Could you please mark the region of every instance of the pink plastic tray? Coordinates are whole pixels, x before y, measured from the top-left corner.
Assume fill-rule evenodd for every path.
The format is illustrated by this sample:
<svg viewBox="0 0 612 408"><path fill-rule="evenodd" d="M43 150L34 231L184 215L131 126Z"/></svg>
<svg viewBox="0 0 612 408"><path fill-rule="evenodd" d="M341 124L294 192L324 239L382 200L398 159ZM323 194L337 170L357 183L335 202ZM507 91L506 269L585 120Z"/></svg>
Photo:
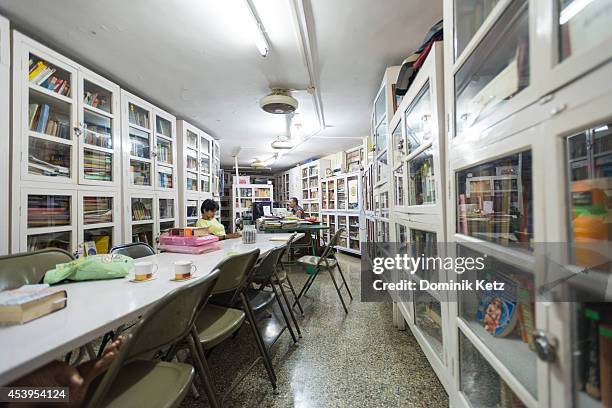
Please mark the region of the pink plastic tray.
<svg viewBox="0 0 612 408"><path fill-rule="evenodd" d="M200 246L212 243L218 241L219 237L214 235L210 235L198 237L191 237L171 236L166 234L160 236L160 245L181 246Z"/></svg>
<svg viewBox="0 0 612 408"><path fill-rule="evenodd" d="M160 244L158 247L161 251L168 252L188 254L200 254L221 249L221 245L215 242L205 245L195 246L173 245L166 245Z"/></svg>

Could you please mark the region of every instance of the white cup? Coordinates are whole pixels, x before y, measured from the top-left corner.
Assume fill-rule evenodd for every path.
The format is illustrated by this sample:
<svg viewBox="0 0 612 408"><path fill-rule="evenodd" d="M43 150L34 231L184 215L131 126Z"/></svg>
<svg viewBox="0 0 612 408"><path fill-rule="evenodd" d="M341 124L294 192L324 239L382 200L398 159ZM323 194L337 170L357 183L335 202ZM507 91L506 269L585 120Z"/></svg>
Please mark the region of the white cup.
<svg viewBox="0 0 612 408"><path fill-rule="evenodd" d="M136 281L141 281L151 279L158 269L158 265L148 261L143 261L134 263L134 275Z"/></svg>
<svg viewBox="0 0 612 408"><path fill-rule="evenodd" d="M192 261L174 261L175 279L180 280L190 278L192 274L196 272L197 268Z"/></svg>

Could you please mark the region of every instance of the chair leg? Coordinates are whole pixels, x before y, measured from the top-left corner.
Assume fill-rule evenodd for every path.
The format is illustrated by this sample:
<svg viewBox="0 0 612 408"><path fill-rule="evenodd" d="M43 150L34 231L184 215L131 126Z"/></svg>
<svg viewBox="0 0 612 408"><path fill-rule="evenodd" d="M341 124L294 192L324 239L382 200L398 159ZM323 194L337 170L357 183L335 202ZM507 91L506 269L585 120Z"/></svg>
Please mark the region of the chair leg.
<svg viewBox="0 0 612 408"><path fill-rule="evenodd" d="M99 358L101 357L108 342L114 337L114 333L111 331L104 334L101 344L98 351L97 356Z"/></svg>
<svg viewBox="0 0 612 408"><path fill-rule="evenodd" d="M333 272L331 268L328 268L328 271L332 280L343 307L346 314L348 314L348 310L345 303L341 293L340 290L339 286L338 286L335 278L333 274Z"/></svg>
<svg viewBox="0 0 612 408"><path fill-rule="evenodd" d="M317 268L313 274L313 278L308 285L305 290L302 296L306 296L307 293L311 287L314 282L315 279L320 272L321 270L321 268Z"/></svg>
<svg viewBox="0 0 612 408"><path fill-rule="evenodd" d="M260 333L257 326L256 321L249 303L244 293L240 293L242 304L251 328L258 348L262 357L264 365L268 373L271 382L274 389L278 388L276 384L277 379L272 365L271 360Z"/></svg>
<svg viewBox="0 0 612 408"><path fill-rule="evenodd" d="M191 352L191 357L195 364L209 401L211 406L214 408L220 408L216 393L213 387L210 373L207 362L201 349L200 341L193 328L188 338L189 348ZM200 348L197 348L199 344Z"/></svg>
<svg viewBox="0 0 612 408"><path fill-rule="evenodd" d="M297 300L297 304L299 309L301 313L301 315L304 315L304 312L300 302L299 301L297 297L297 295L290 279L287 273L285 271L287 282L295 300Z"/></svg>
<svg viewBox="0 0 612 408"><path fill-rule="evenodd" d="M334 256L334 259L336 259L336 265L338 269L340 276L349 295L350 299L353 300L353 297L347 282L343 273L341 269L338 261Z"/></svg>
<svg viewBox="0 0 612 408"><path fill-rule="evenodd" d="M300 328L292 308L291 307L287 296L282 284L278 278L278 276L276 272L275 273L275 277L281 292L283 298L285 303L289 309L289 312L297 332L299 337L302 337ZM274 286L273 282L271 286Z"/></svg>
<svg viewBox="0 0 612 408"><path fill-rule="evenodd" d="M287 327L294 342L295 344L298 341L290 322L284 307L276 289L274 284L270 281L270 285L285 321L286 327Z"/></svg>
<svg viewBox="0 0 612 408"><path fill-rule="evenodd" d="M305 293L308 289L316 276L318 272L316 269L315 273L311 274L300 291L292 307L295 307L300 298L305 295Z"/></svg>

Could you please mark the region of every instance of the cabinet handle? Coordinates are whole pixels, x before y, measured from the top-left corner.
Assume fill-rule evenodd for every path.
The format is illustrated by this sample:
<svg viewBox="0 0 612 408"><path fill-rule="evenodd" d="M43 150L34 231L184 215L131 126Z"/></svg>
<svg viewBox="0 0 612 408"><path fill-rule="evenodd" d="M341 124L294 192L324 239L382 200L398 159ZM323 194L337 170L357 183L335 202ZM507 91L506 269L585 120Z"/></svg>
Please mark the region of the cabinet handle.
<svg viewBox="0 0 612 408"><path fill-rule="evenodd" d="M534 337L534 341L537 355L542 361L550 363L555 362L557 355L557 339L551 334L547 332L541 330L537 330L533 333Z"/></svg>

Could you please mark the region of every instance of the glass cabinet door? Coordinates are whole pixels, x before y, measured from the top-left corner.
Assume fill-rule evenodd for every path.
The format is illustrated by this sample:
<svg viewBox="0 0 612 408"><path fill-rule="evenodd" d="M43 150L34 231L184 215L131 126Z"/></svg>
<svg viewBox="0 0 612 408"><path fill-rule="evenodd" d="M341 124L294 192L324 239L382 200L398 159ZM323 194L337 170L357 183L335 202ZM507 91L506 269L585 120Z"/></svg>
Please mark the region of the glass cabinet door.
<svg viewBox="0 0 612 408"><path fill-rule="evenodd" d="M469 131L477 131L480 123L514 98L523 90L530 85L529 38L528 0L516 0L511 2L507 8L455 74L455 136L460 136Z"/></svg>
<svg viewBox="0 0 612 408"><path fill-rule="evenodd" d="M454 30L455 44L454 54L455 60L461 54L469 42L499 1L500 0L454 0Z"/></svg>
<svg viewBox="0 0 612 408"><path fill-rule="evenodd" d="M394 129L392 133L393 160L394 165L401 163L405 153L405 149L404 138L402 130L402 121L400 120Z"/></svg>
<svg viewBox="0 0 612 408"><path fill-rule="evenodd" d="M128 107L129 137L130 142L129 163L129 167L128 171L130 184L134 186L149 187L153 187L151 179L153 170L152 165L152 143L153 137L151 131L151 111L141 107L129 101Z"/></svg>
<svg viewBox="0 0 612 408"><path fill-rule="evenodd" d="M169 120L156 114L155 117L156 141L156 168L157 180L156 187L163 189L174 189L174 134L173 123ZM197 172L198 159L196 154L195 159L195 168Z"/></svg>
<svg viewBox="0 0 612 408"><path fill-rule="evenodd" d="M327 184L328 196L328 209L333 210L337 209L336 208L336 190L335 186L336 186L335 180L328 180Z"/></svg>
<svg viewBox="0 0 612 408"><path fill-rule="evenodd" d="M433 147L429 147L408 161L408 206L436 204L436 185L435 181Z"/></svg>
<svg viewBox="0 0 612 408"><path fill-rule="evenodd" d="M503 283L503 290L488 290L484 288L466 291L458 291L459 327L467 335L482 343L521 385L536 399L538 391L537 359L533 334L536 326L534 274L529 270L523 269L524 260L519 258L511 263L497 259L493 256L469 249L463 245L458 245L457 250L460 257L481 259L485 268L481 270L475 269L467 270L461 277L470 282L482 281Z"/></svg>
<svg viewBox="0 0 612 408"><path fill-rule="evenodd" d="M346 179L342 177L336 180L337 196L337 209L340 210L346 210L347 208L347 204Z"/></svg>
<svg viewBox="0 0 612 408"><path fill-rule="evenodd" d="M432 107L429 83L426 83L421 90L412 103L407 109L405 113L406 141L406 146L405 150L408 155L416 151L421 146L432 142Z"/></svg>
<svg viewBox="0 0 612 408"><path fill-rule="evenodd" d="M324 210L328 209L328 199L327 181L322 181L321 183L322 203L322 209Z"/></svg>
<svg viewBox="0 0 612 408"><path fill-rule="evenodd" d="M100 185L117 183L120 175L115 173L118 165L117 161L119 147L115 139L118 112L115 112L117 89L110 90L93 79L88 77L89 74L80 74L80 81L82 89L80 119L80 125L77 133L81 140L82 149L80 151L82 171L79 176L79 182L83 184L95 184Z"/></svg>
<svg viewBox="0 0 612 408"><path fill-rule="evenodd" d="M30 52L29 57L29 73L27 79L27 88L25 92L28 96L27 109L28 109L27 128L23 140L28 143L23 149L27 158L27 168L24 168L25 175L35 179L50 179L61 182L70 182L73 175L74 165L73 161L75 142L72 129L75 122L73 115L75 114L75 93L72 88L76 85L76 73L72 68L49 61L52 59Z"/></svg>
<svg viewBox="0 0 612 408"><path fill-rule="evenodd" d="M115 216L117 202L115 196L94 195L86 192L79 193L81 219L82 225L80 226L81 234L79 243L90 242L94 242L97 254L104 254L108 253L114 244L114 237L116 233L117 223Z"/></svg>
<svg viewBox="0 0 612 408"><path fill-rule="evenodd" d="M612 271L610 264L610 241L612 241L612 229L610 225L612 213L612 124L604 123L566 138L567 174L567 189L569 196L568 222L570 249L568 263L581 268L590 268L587 273L576 279L571 288L572 293L583 302L571 304L571 338L573 405L580 408L589 407L605 407L612 403L612 395L610 385L612 338L612 308L610 303L599 302L608 289L600 282L607 282Z"/></svg>
<svg viewBox="0 0 612 408"><path fill-rule="evenodd" d="M348 198L347 200L348 210L359 210L359 179L358 175L348 176L347 181Z"/></svg>
<svg viewBox="0 0 612 408"><path fill-rule="evenodd" d="M338 246L348 248L348 219L346 215L338 215L337 218L337 227L338 229L342 229L343 231L340 236L340 238L338 242Z"/></svg>
<svg viewBox="0 0 612 408"><path fill-rule="evenodd" d="M395 191L394 198L396 206L404 206L405 204L404 170L404 166L400 165L399 167L395 169L393 177L394 187Z"/></svg>
<svg viewBox="0 0 612 408"><path fill-rule="evenodd" d="M456 173L457 205L457 233L467 235L506 246L512 246L528 249L532 246L533 232L533 223L532 168L531 151L525 151L463 170Z"/></svg>
<svg viewBox="0 0 612 408"><path fill-rule="evenodd" d="M74 249L73 234L76 224L73 218L74 214L75 198L74 193L62 193L41 190L37 191L28 191L23 194L24 206L27 210L25 217L25 246L24 251L33 251L48 248L59 248L70 252Z"/></svg>
<svg viewBox="0 0 612 408"><path fill-rule="evenodd" d="M612 36L612 27L609 23L612 13L612 4L606 0L557 0L558 6L558 18L557 22L558 26L559 58L560 62L573 55L578 55L601 44L603 40L608 39Z"/></svg>
<svg viewBox="0 0 612 408"><path fill-rule="evenodd" d="M360 220L359 216L349 215L348 218L348 224L349 229L348 230L349 248L356 251L360 251Z"/></svg>

